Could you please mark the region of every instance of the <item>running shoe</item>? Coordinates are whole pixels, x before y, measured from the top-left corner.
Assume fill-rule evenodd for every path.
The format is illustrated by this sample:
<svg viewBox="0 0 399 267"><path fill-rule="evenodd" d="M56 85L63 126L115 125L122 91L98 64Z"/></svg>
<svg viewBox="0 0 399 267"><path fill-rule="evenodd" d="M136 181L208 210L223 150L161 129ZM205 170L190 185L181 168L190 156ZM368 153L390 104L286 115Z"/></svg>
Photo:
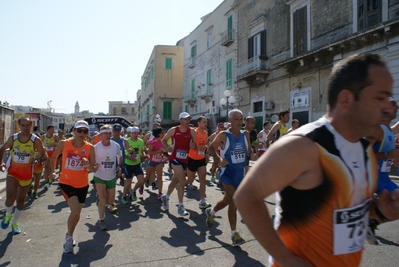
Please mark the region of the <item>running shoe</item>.
<svg viewBox="0 0 399 267"><path fill-rule="evenodd" d="M152 190L154 190L154 191L158 189L158 188L155 183L156 182L152 183Z"/></svg>
<svg viewBox="0 0 399 267"><path fill-rule="evenodd" d="M163 193L159 193L157 197L158 197L158 200L161 200L162 194Z"/></svg>
<svg viewBox="0 0 399 267"><path fill-rule="evenodd" d="M150 187L149 186L149 181L148 179L145 183L146 188Z"/></svg>
<svg viewBox="0 0 399 267"><path fill-rule="evenodd" d="M116 214L118 212L118 208L116 207L115 203L110 204L112 205L108 205L108 209L111 213Z"/></svg>
<svg viewBox="0 0 399 267"><path fill-rule="evenodd" d="M17 235L17 234L21 233L21 231L17 222L11 224L12 232L13 235Z"/></svg>
<svg viewBox="0 0 399 267"><path fill-rule="evenodd" d="M181 216L188 216L189 214L185 209L184 205L179 205L177 209L178 209L178 214Z"/></svg>
<svg viewBox="0 0 399 267"><path fill-rule="evenodd" d="M206 224L208 228L212 228L213 226L213 224L215 220L215 215L211 215L211 208L207 208L209 209L206 209L205 214L206 212Z"/></svg>
<svg viewBox="0 0 399 267"><path fill-rule="evenodd" d="M45 182L44 189L46 192L48 190L50 186L48 182L46 184Z"/></svg>
<svg viewBox="0 0 399 267"><path fill-rule="evenodd" d="M3 229L7 229L10 223L11 215L12 214L6 214L3 219L1 223L1 228Z"/></svg>
<svg viewBox="0 0 399 267"><path fill-rule="evenodd" d="M64 252L65 253L73 253L73 249L74 245L73 246L74 241L72 237L67 235L66 233L65 241L66 239L64 246L63 244Z"/></svg>
<svg viewBox="0 0 399 267"><path fill-rule="evenodd" d="M211 182L215 184L216 184L216 180L215 176L211 176Z"/></svg>
<svg viewBox="0 0 399 267"><path fill-rule="evenodd" d="M166 198L166 195L162 195L161 198L162 203L162 207L164 210L168 210L169 208L169 199Z"/></svg>
<svg viewBox="0 0 399 267"><path fill-rule="evenodd" d="M186 187L187 189L192 190L197 190L197 186L191 184L187 184Z"/></svg>
<svg viewBox="0 0 399 267"><path fill-rule="evenodd" d="M127 197L126 196L122 196L121 199L121 203L124 204L128 204L129 203Z"/></svg>
<svg viewBox="0 0 399 267"><path fill-rule="evenodd" d="M378 245L379 243L376 237L373 229L369 226L368 226L366 239L369 244L374 245Z"/></svg>
<svg viewBox="0 0 399 267"><path fill-rule="evenodd" d="M50 186L51 186L53 181L51 180L50 179L48 183L49 185Z"/></svg>
<svg viewBox="0 0 399 267"><path fill-rule="evenodd" d="M139 189L139 190L140 195L144 195L143 194L144 187L142 185Z"/></svg>
<svg viewBox="0 0 399 267"><path fill-rule="evenodd" d="M38 199L38 195L37 192L33 192L32 196L34 199Z"/></svg>
<svg viewBox="0 0 399 267"><path fill-rule="evenodd" d="M134 191L131 195L131 200L133 201L137 201L136 191L135 193Z"/></svg>
<svg viewBox="0 0 399 267"><path fill-rule="evenodd" d="M199 204L199 209L206 209L211 207L212 205L208 203L204 200L202 201L200 201Z"/></svg>
<svg viewBox="0 0 399 267"><path fill-rule="evenodd" d="M102 231L107 230L107 229L106 225L105 220L99 220L98 223L98 227L100 231Z"/></svg>
<svg viewBox="0 0 399 267"><path fill-rule="evenodd" d="M245 243L245 240L242 238L241 237L238 232L235 232L233 236L232 235L232 240L233 246L239 246Z"/></svg>

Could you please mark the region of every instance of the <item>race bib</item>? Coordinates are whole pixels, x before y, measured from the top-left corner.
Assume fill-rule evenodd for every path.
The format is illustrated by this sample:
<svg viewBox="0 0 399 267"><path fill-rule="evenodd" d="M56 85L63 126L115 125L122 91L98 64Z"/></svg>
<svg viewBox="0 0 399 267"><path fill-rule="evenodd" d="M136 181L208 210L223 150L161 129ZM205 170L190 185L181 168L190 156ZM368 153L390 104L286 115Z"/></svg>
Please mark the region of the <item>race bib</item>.
<svg viewBox="0 0 399 267"><path fill-rule="evenodd" d="M109 171L113 170L115 162L113 161L108 161L106 160L102 162L101 163L102 166L105 171Z"/></svg>
<svg viewBox="0 0 399 267"><path fill-rule="evenodd" d="M393 161L388 159L389 160L384 160L381 167L380 171L383 172L390 172L391 168L391 166L393 163Z"/></svg>
<svg viewBox="0 0 399 267"><path fill-rule="evenodd" d="M54 151L54 147L52 146L47 146L45 147L46 151Z"/></svg>
<svg viewBox="0 0 399 267"><path fill-rule="evenodd" d="M151 161L156 162L161 162L162 160L162 155L158 154L154 154L152 157Z"/></svg>
<svg viewBox="0 0 399 267"><path fill-rule="evenodd" d="M232 163L234 164L238 163L242 163L245 162L246 158L245 157L245 151L231 151L230 154Z"/></svg>
<svg viewBox="0 0 399 267"><path fill-rule="evenodd" d="M68 153L66 160L66 164L65 168L70 170L81 171L79 170L84 170L84 167L80 156L72 153Z"/></svg>
<svg viewBox="0 0 399 267"><path fill-rule="evenodd" d="M13 161L17 163L24 164L29 164L30 162L30 155L29 153L19 152L15 152L13 157Z"/></svg>
<svg viewBox="0 0 399 267"><path fill-rule="evenodd" d="M198 150L198 155L205 155L205 150Z"/></svg>
<svg viewBox="0 0 399 267"><path fill-rule="evenodd" d="M335 210L333 215L334 225L333 229L334 245L334 255L338 255L350 253L359 251L363 248L367 232L368 220L369 209L372 199L368 199L362 203L356 206L344 209Z"/></svg>
<svg viewBox="0 0 399 267"><path fill-rule="evenodd" d="M182 150L178 149L176 152L176 158L181 159L186 159L188 155L188 151L186 150Z"/></svg>

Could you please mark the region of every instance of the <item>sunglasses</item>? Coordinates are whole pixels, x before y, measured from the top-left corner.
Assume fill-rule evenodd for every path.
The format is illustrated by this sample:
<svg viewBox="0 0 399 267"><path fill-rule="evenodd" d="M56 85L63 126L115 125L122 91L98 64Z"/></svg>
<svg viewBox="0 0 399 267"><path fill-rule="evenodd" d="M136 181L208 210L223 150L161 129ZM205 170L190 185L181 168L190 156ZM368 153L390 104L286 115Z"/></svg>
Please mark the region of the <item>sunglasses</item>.
<svg viewBox="0 0 399 267"><path fill-rule="evenodd" d="M88 134L89 130L88 129L84 129L78 128L76 129L77 133L82 133L83 131L84 134Z"/></svg>

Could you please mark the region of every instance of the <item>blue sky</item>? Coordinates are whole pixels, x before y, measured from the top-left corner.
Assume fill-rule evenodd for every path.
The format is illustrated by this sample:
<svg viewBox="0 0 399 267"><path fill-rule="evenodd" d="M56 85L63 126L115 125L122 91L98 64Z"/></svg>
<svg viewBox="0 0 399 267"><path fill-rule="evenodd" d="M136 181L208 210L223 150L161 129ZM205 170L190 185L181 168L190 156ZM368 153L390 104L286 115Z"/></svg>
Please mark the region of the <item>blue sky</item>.
<svg viewBox="0 0 399 267"><path fill-rule="evenodd" d="M177 41L186 36L200 24L200 18L216 8L222 0L94 0L1 0L0 5L0 101L6 101L13 105L27 105L39 108L46 108L49 101L56 112L69 113L73 112L76 101L80 103L80 110L89 110L93 112L108 112L108 101L136 101L136 91L141 87L141 77L154 45L175 45Z"/></svg>

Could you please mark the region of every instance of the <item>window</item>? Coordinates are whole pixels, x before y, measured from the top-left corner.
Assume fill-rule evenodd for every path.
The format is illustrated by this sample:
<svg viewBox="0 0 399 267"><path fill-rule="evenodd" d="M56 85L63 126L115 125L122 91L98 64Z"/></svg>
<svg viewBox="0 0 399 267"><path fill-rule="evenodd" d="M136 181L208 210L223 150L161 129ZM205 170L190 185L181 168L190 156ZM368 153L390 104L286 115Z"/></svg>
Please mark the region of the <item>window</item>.
<svg viewBox="0 0 399 267"><path fill-rule="evenodd" d="M195 99L195 79L194 77L191 81L191 92L190 99Z"/></svg>
<svg viewBox="0 0 399 267"><path fill-rule="evenodd" d="M210 70L207 70L206 77L206 92L207 94L211 93L212 79L212 69L208 69Z"/></svg>
<svg viewBox="0 0 399 267"><path fill-rule="evenodd" d="M150 108L150 107L148 103L146 106L146 116L147 116L151 113L149 112ZM147 118L148 120L148 117Z"/></svg>
<svg viewBox="0 0 399 267"><path fill-rule="evenodd" d="M197 54L197 45L195 45L191 47L191 58L192 64L195 64L195 58Z"/></svg>
<svg viewBox="0 0 399 267"><path fill-rule="evenodd" d="M188 109L188 105L185 105L185 109L184 107L185 112L186 112L190 111Z"/></svg>
<svg viewBox="0 0 399 267"><path fill-rule="evenodd" d="M261 101L257 101L259 102L254 102L253 105L253 113L262 112L263 104L263 102Z"/></svg>
<svg viewBox="0 0 399 267"><path fill-rule="evenodd" d="M134 107L131 107L131 114L134 114Z"/></svg>
<svg viewBox="0 0 399 267"><path fill-rule="evenodd" d="M358 0L358 29L360 30L376 25L380 22L382 21L382 11L381 4L382 6L381 0Z"/></svg>
<svg viewBox="0 0 399 267"><path fill-rule="evenodd" d="M232 88L232 59L230 59L226 61L226 89L228 89Z"/></svg>
<svg viewBox="0 0 399 267"><path fill-rule="evenodd" d="M127 108L123 106L121 110L121 115L126 115L127 114L126 109Z"/></svg>
<svg viewBox="0 0 399 267"><path fill-rule="evenodd" d="M228 34L228 40L232 40L233 38L233 18L231 14L228 18L227 22Z"/></svg>
<svg viewBox="0 0 399 267"><path fill-rule="evenodd" d="M293 46L294 56L299 55L305 53L307 50L307 6L297 9L293 14Z"/></svg>
<svg viewBox="0 0 399 267"><path fill-rule="evenodd" d="M165 58L165 70L171 70L172 68L172 58Z"/></svg>
<svg viewBox="0 0 399 267"><path fill-rule="evenodd" d="M256 34L248 39L248 59L250 59L256 56L260 56L262 55L266 56L266 30L264 30Z"/></svg>
<svg viewBox="0 0 399 267"><path fill-rule="evenodd" d="M172 118L172 102L170 101L164 101L163 104L163 120L171 120Z"/></svg>
<svg viewBox="0 0 399 267"><path fill-rule="evenodd" d="M150 100L149 107L149 114L153 114L153 102L154 101Z"/></svg>
<svg viewBox="0 0 399 267"><path fill-rule="evenodd" d="M115 107L113 107L113 115L117 115L117 108Z"/></svg>
<svg viewBox="0 0 399 267"><path fill-rule="evenodd" d="M212 45L212 32L208 32L207 39L207 48L210 48Z"/></svg>

